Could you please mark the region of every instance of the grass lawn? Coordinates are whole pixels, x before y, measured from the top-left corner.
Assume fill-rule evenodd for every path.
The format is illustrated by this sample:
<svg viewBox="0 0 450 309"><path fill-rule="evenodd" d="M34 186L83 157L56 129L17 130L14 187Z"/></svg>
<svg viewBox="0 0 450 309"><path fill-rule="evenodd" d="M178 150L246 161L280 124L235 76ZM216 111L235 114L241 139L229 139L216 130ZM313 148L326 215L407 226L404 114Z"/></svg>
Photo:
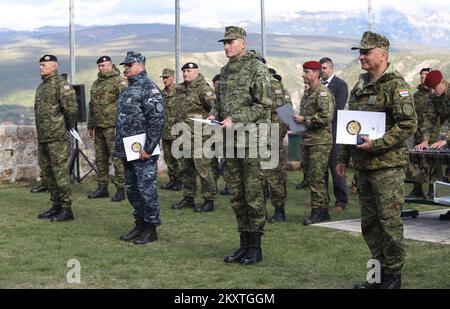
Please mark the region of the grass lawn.
<svg viewBox="0 0 450 309"><path fill-rule="evenodd" d="M74 187L74 203L73 208L76 220L71 222L57 223L37 219L37 214L50 207L48 193L31 194L30 189L34 184L0 184L0 288L228 288L282 289L301 288L351 288L354 282L364 280L367 272L365 266L370 257L369 250L360 234L302 225L302 220L308 216L309 190L295 190L295 184L300 177L300 173L290 172L288 186L287 223L267 224L263 244L264 259L260 264L250 266L226 265L222 262L223 257L236 249L239 241L234 215L228 203L228 197L219 196L215 212L203 214L195 213L189 209L171 210L170 205L181 200L181 193L159 189L162 225L158 230L160 241L142 246L136 246L118 240L118 236L132 228L132 210L127 201L112 204L109 199L87 200L87 194L96 187L95 182L86 180L81 184ZM450 288L450 246L406 240L407 257L403 278L403 288ZM66 280L69 259L78 259L81 264L81 284L68 284ZM352 195L348 210L338 214L331 210L332 220L340 220L360 217L356 195ZM421 210L443 209L429 206L414 207ZM267 205L269 215L273 215L273 206ZM158 183L164 183L168 180L161 177ZM219 189L223 188L222 177L219 183ZM110 194L115 190L110 184Z"/></svg>

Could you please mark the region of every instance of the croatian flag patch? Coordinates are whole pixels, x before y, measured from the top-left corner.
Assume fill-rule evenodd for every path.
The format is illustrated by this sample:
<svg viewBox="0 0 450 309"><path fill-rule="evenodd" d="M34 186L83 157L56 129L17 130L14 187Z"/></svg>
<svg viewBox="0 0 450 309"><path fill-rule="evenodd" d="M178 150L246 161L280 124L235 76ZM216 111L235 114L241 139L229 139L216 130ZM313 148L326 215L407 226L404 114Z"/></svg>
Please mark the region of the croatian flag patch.
<svg viewBox="0 0 450 309"><path fill-rule="evenodd" d="M401 97L408 97L409 95L409 91L407 90L400 90L399 93Z"/></svg>

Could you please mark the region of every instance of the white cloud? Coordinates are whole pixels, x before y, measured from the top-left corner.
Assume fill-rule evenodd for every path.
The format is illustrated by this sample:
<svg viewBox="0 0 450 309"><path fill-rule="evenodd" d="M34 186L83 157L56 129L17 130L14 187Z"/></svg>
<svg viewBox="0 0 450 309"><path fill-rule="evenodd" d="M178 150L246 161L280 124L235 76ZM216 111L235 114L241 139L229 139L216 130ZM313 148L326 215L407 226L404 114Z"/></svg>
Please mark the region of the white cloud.
<svg viewBox="0 0 450 309"><path fill-rule="evenodd" d="M134 23L174 23L174 0L75 0L75 15L76 23L86 25ZM220 27L224 25L237 23L246 20L259 20L260 0L180 0L182 12L182 21L184 25L204 27ZM69 1L55 0L18 0L14 1L0 0L0 28L31 29L47 25L58 26L67 26L69 15L68 9ZM290 13L301 10L312 11L344 11L365 10L367 6L367 0L352 0L340 1L332 0L310 1L276 0L265 0L267 15L283 12ZM450 5L450 0L371 0L375 12L384 6L391 5L413 12L422 11L429 9L448 9Z"/></svg>

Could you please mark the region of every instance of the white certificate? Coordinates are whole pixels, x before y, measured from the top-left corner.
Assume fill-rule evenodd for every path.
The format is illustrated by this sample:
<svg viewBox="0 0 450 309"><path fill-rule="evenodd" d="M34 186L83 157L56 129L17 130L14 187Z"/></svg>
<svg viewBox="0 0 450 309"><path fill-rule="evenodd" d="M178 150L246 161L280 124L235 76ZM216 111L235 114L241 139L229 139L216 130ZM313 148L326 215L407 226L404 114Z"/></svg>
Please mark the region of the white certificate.
<svg viewBox="0 0 450 309"><path fill-rule="evenodd" d="M355 111L339 110L337 118L337 129L336 144L357 145L357 134L367 134L371 140L378 139L383 137L385 133L386 121L386 114L383 112L369 112Z"/></svg>
<svg viewBox="0 0 450 309"><path fill-rule="evenodd" d="M144 133L142 134L136 135L128 137L123 138L123 141L126 154L127 161L132 161L140 159L140 152L144 149L146 138L146 134ZM152 154L152 156L161 154L160 153L160 147L161 146L157 145L154 150Z"/></svg>

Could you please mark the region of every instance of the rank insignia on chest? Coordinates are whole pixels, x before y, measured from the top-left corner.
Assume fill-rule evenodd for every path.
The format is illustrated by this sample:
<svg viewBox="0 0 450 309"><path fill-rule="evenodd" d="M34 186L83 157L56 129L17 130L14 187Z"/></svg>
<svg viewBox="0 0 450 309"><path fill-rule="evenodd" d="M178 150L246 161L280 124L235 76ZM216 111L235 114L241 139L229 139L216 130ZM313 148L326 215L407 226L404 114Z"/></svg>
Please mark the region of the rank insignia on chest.
<svg viewBox="0 0 450 309"><path fill-rule="evenodd" d="M328 95L328 93L326 92L321 92L320 95L322 97L327 97Z"/></svg>

